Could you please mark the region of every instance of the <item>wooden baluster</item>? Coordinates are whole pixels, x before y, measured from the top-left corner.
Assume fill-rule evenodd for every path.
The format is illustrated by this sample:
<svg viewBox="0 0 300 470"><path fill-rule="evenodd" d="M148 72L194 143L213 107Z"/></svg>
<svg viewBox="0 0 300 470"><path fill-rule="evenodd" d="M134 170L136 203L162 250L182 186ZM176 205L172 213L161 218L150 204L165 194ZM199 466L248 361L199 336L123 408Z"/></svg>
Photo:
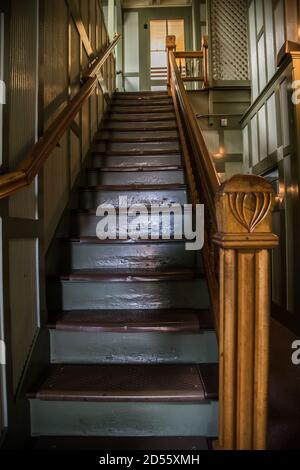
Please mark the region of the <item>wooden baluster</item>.
<svg viewBox="0 0 300 470"><path fill-rule="evenodd" d="M209 88L208 69L209 65L208 50L208 36L203 36L202 39L203 60L203 68L204 84L204 88Z"/></svg>
<svg viewBox="0 0 300 470"><path fill-rule="evenodd" d="M268 369L270 301L270 257L269 250L277 246L279 240L272 233L272 209L275 201L272 187L265 179L255 176L235 176L220 187L216 197L216 206L218 225L218 233L212 238L220 250L220 290L219 294L220 306L220 349L220 368L219 449L262 450L266 448L267 423Z"/></svg>
<svg viewBox="0 0 300 470"><path fill-rule="evenodd" d="M168 95L171 96L171 78L170 59L170 52L175 52L176 50L176 36L172 35L166 37L166 41L167 59L168 72L167 85Z"/></svg>

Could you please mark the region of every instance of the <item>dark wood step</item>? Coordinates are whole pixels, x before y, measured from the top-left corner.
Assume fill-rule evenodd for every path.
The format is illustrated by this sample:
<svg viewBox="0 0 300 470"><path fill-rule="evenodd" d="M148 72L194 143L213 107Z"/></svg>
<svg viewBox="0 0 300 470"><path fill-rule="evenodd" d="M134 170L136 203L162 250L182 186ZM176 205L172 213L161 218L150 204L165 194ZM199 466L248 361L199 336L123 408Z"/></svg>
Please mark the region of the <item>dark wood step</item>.
<svg viewBox="0 0 300 470"><path fill-rule="evenodd" d="M147 109L148 107L165 106L170 106L174 105L172 99L163 99L155 98L130 100L120 99L116 99L118 98L114 99L113 98L111 105L115 107L123 107L121 106L128 107L133 107L138 108L138 112L139 110L144 108Z"/></svg>
<svg viewBox="0 0 300 470"><path fill-rule="evenodd" d="M140 101L146 100L144 101L156 99L163 100L170 100L170 96L165 92L160 92L162 93L156 92L150 92L147 94L146 92L140 93L141 92L133 93L129 93L116 93L113 98L113 99L120 100L126 100L124 101L131 100L142 100Z"/></svg>
<svg viewBox="0 0 300 470"><path fill-rule="evenodd" d="M149 239L145 240L133 240L129 238L125 240L101 240L96 237L83 237L77 238L73 237L71 238L62 238L61 241L62 243L85 244L123 244L127 245L132 244L151 244L151 245L155 244L186 243L188 240L185 239L179 240L172 238L169 240L153 240ZM95 211L88 211L90 210L84 211L74 211L73 214L83 214L93 216L95 216Z"/></svg>
<svg viewBox="0 0 300 470"><path fill-rule="evenodd" d="M133 115L140 114L155 114L163 112L166 113L174 113L174 107L173 105L165 104L167 105L154 106L140 107L137 109L134 107L126 106L128 107L118 106L111 106L110 111L110 113L117 114L135 114Z"/></svg>
<svg viewBox="0 0 300 470"><path fill-rule="evenodd" d="M162 112L147 114L130 114L126 115L126 113L117 115L116 113L111 112L105 120L104 122L128 122L126 123L133 122L131 123L140 122L148 123L151 122L163 122L172 120L176 119L175 111L169 112L160 111Z"/></svg>
<svg viewBox="0 0 300 470"><path fill-rule="evenodd" d="M30 445L31 450L55 450L59 451L67 450L71 451L78 450L110 451L194 451L209 450L209 441L204 437L117 437L75 437L47 436L45 437L32 438Z"/></svg>
<svg viewBox="0 0 300 470"><path fill-rule="evenodd" d="M153 150L155 149L142 150L134 149L136 150L124 151L119 151L99 152L94 150L91 155L97 157L106 157L111 156L118 157L122 157L127 156L125 157L136 156L156 156L167 157L171 155L181 155L181 153L178 149L174 148L172 149L166 149L168 150L163 149Z"/></svg>
<svg viewBox="0 0 300 470"><path fill-rule="evenodd" d="M127 333L143 333L147 332L160 333L195 333L214 329L211 314L208 310L193 310L188 309L184 310L123 310L95 311L71 311L59 313L50 313L49 328L64 331L104 332Z"/></svg>
<svg viewBox="0 0 300 470"><path fill-rule="evenodd" d="M100 135L96 136L96 142L106 142L115 143L113 142L122 143L141 143L152 142L156 143L165 142L170 142L179 141L179 135L169 136L165 135L161 135L157 136L155 134L153 135L146 135L142 137L135 136L131 137L113 137L107 136L105 137Z"/></svg>
<svg viewBox="0 0 300 470"><path fill-rule="evenodd" d="M108 123L113 124L109 121L101 129L101 133L102 131L109 132L146 132L146 133L154 131L174 131L179 129L175 122L172 124L166 124L164 121L160 124L154 121L152 126L151 123L139 123L135 122L133 123L129 122L126 126L114 125L116 126L109 126Z"/></svg>
<svg viewBox="0 0 300 470"><path fill-rule="evenodd" d="M117 191L121 192L126 191L160 191L185 190L189 187L185 184L165 184L151 185L141 184L143 185L137 184L139 185L106 185L88 186L84 186L80 187L80 191Z"/></svg>
<svg viewBox="0 0 300 470"><path fill-rule="evenodd" d="M203 279L204 275L202 271L198 269L186 269L163 271L165 270L138 270L130 271L126 269L122 270L119 268L114 271L110 269L109 271L105 269L101 270L84 270L74 271L70 273L49 275L49 279L55 280L68 281L97 282L105 281L108 282L154 282L177 281L184 280Z"/></svg>
<svg viewBox="0 0 300 470"><path fill-rule="evenodd" d="M112 172L112 173L133 172L133 173L138 172L136 173L145 172L150 172L179 171L183 171L185 167L181 166L148 166L146 167L111 167L91 168L87 168L86 171L91 172L107 173Z"/></svg>
<svg viewBox="0 0 300 470"><path fill-rule="evenodd" d="M29 398L48 401L73 401L96 402L153 402L192 403L218 399L218 368L216 364L204 365L92 365L51 365L47 378L34 390L29 394ZM206 383L207 369L211 369L209 375L215 379ZM202 367L206 372L202 376Z"/></svg>

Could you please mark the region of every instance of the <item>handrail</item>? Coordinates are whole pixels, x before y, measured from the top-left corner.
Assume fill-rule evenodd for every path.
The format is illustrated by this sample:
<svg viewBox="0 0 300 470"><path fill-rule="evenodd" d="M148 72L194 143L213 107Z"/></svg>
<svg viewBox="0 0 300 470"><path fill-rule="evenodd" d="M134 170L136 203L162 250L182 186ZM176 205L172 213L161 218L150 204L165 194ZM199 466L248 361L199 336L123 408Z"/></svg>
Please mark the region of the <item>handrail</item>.
<svg viewBox="0 0 300 470"><path fill-rule="evenodd" d="M60 113L38 141L29 151L18 167L16 171L6 173L0 176L0 199L7 197L20 190L30 185L43 167L46 161L66 131L71 125L74 119L86 101L93 93L97 85L98 80L97 75L104 64L114 49L120 38L120 34L116 34L112 42L94 63L89 71L84 75L85 81L81 88L78 92Z"/></svg>
<svg viewBox="0 0 300 470"><path fill-rule="evenodd" d="M193 154L195 157L197 166L205 192L206 200L209 206L212 218L215 219L215 211L214 198L217 191L221 184L213 161L205 143L202 133L200 132L196 117L193 111L176 62L175 56L172 52L170 55L170 62L171 78L174 85L177 97L181 108L184 114L183 118L185 122L186 127L190 141L193 147Z"/></svg>
<svg viewBox="0 0 300 470"><path fill-rule="evenodd" d="M264 178L252 175L238 175L221 184L190 103L176 60L174 38L167 37L168 63L168 90L173 100L193 204L201 202L206 205L206 225L203 258L219 344L219 440L215 447L226 450L262 450L266 448L267 433L269 350L270 294L270 250L278 245L278 239L272 232L272 211L275 199L272 187Z"/></svg>
<svg viewBox="0 0 300 470"><path fill-rule="evenodd" d="M85 79L91 78L98 75L99 72L110 55L113 51L120 39L120 34L116 33L115 34L111 43L98 59L96 59L89 70L83 77Z"/></svg>

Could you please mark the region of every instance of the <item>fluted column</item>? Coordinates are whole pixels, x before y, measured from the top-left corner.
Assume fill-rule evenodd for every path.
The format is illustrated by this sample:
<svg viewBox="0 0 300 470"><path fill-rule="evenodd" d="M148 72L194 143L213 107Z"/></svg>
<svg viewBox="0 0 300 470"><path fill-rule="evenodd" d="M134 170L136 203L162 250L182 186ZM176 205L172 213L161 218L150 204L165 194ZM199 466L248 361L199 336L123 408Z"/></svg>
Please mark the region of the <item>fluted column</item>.
<svg viewBox="0 0 300 470"><path fill-rule="evenodd" d="M220 398L219 425L219 447L225 449L250 450L266 449L267 427L269 356L270 286L270 250L278 245L277 237L272 234L272 211L274 200L272 187L265 179L255 176L236 176L221 186L216 197L218 232L213 239L220 251L220 283L219 290L220 312Z"/></svg>

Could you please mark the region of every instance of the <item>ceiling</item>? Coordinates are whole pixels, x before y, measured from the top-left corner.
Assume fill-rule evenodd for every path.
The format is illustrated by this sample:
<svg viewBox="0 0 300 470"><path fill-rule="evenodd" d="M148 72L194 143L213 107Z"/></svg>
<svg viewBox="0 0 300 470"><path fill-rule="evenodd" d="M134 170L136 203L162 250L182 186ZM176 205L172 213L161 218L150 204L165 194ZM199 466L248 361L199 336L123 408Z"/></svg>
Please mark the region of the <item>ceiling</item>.
<svg viewBox="0 0 300 470"><path fill-rule="evenodd" d="M164 7L172 7L189 6L192 4L192 0L122 0L122 4L123 8L135 8Z"/></svg>

